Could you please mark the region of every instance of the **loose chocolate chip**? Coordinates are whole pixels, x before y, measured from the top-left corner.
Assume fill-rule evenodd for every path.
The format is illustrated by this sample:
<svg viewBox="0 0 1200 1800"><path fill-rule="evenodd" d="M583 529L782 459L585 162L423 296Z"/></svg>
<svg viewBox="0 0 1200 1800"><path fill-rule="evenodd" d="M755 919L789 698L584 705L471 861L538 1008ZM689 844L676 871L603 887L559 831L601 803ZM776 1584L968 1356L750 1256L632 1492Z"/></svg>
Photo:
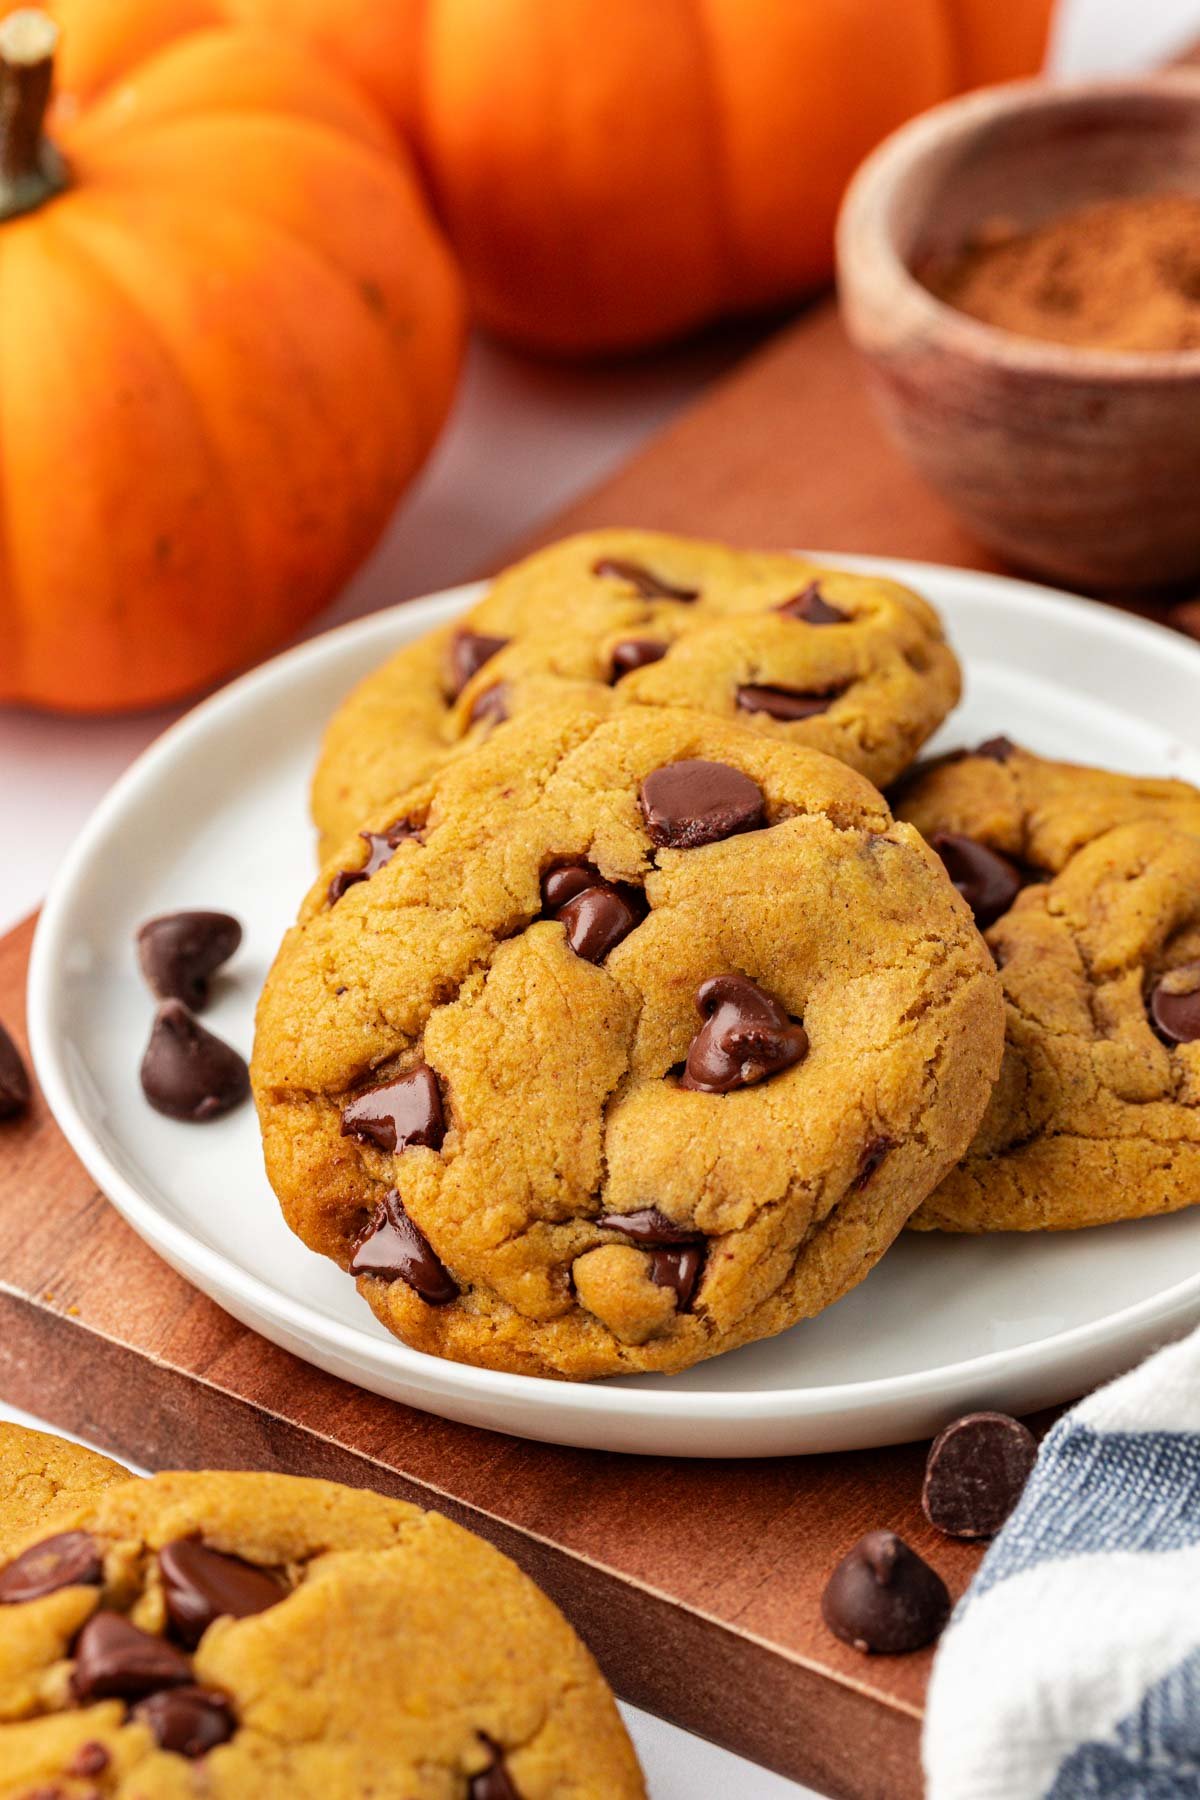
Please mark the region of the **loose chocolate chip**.
<svg viewBox="0 0 1200 1800"><path fill-rule="evenodd" d="M360 867L342 869L333 877L328 890L329 905L335 904L351 886L367 880L387 864L398 847L407 840L420 837L420 830L406 818L395 822L382 833L362 831L357 834L368 844L368 857Z"/></svg>
<svg viewBox="0 0 1200 1800"><path fill-rule="evenodd" d="M741 771L726 764L697 759L685 759L654 770L643 781L640 793L641 808L651 840L662 848L692 849L765 825L765 801L759 786Z"/></svg>
<svg viewBox="0 0 1200 1800"><path fill-rule="evenodd" d="M741 975L725 974L706 980L697 991L696 1005L705 1022L691 1042L680 1087L706 1093L724 1093L772 1077L802 1060L808 1049L807 1034L770 995Z"/></svg>
<svg viewBox="0 0 1200 1800"><path fill-rule="evenodd" d="M428 1304L436 1306L446 1304L458 1297L459 1289L423 1234L406 1213L397 1191L391 1190L377 1209L366 1231L355 1246L349 1272L356 1276L371 1276L384 1281L402 1280Z"/></svg>
<svg viewBox="0 0 1200 1800"><path fill-rule="evenodd" d="M614 577L632 586L641 597L648 599L661 598L687 603L699 599L699 590L681 587L667 582L642 566L633 562L619 559L601 559L593 565L593 574Z"/></svg>
<svg viewBox="0 0 1200 1800"><path fill-rule="evenodd" d="M158 1008L139 1075L145 1097L156 1110L173 1118L189 1122L205 1122L224 1114L242 1102L249 1094L249 1077L245 1060L229 1045L199 1024L179 1000L165 1000Z"/></svg>
<svg viewBox="0 0 1200 1800"><path fill-rule="evenodd" d="M945 866L953 884L970 907L979 927L983 930L1009 909L1022 887L1021 872L1011 860L969 836L956 833L938 832L929 840Z"/></svg>
<svg viewBox="0 0 1200 1800"><path fill-rule="evenodd" d="M135 939L141 971L152 991L161 999L177 998L196 1011L202 1010L209 998L209 977L234 954L242 940L242 928L237 919L226 913L207 911L185 911L156 917L142 924Z"/></svg>
<svg viewBox="0 0 1200 1800"><path fill-rule="evenodd" d="M628 1213L601 1215L596 1222L603 1229L618 1231L638 1243L650 1246L672 1246L696 1241L698 1235L694 1227L679 1225L655 1206Z"/></svg>
<svg viewBox="0 0 1200 1800"><path fill-rule="evenodd" d="M994 1536L1014 1510L1036 1461L1037 1445L1031 1433L1021 1422L999 1412L977 1412L954 1421L934 1439L927 1461L922 1494L922 1507L931 1524L949 1535L965 1538Z"/></svg>
<svg viewBox="0 0 1200 1800"><path fill-rule="evenodd" d="M473 724L483 720L491 720L497 724L509 719L507 684L499 683L480 694L469 708L469 722Z"/></svg>
<svg viewBox="0 0 1200 1800"><path fill-rule="evenodd" d="M611 681L615 683L632 672L661 660L666 654L669 646L661 641L646 639L627 639L616 644L611 651Z"/></svg>
<svg viewBox="0 0 1200 1800"><path fill-rule="evenodd" d="M479 669L506 647L510 640L502 637L462 630L454 637L450 657L453 697L457 698Z"/></svg>
<svg viewBox="0 0 1200 1800"><path fill-rule="evenodd" d="M1017 747L1010 739L1001 735L989 739L979 744L971 754L977 757L1005 764L1016 751Z"/></svg>
<svg viewBox="0 0 1200 1800"><path fill-rule="evenodd" d="M227 1697L219 1691L188 1685L154 1693L132 1707L132 1717L150 1730L160 1748L192 1760L198 1759L234 1736L236 1721Z"/></svg>
<svg viewBox="0 0 1200 1800"><path fill-rule="evenodd" d="M164 1545L158 1557L166 1609L173 1637L190 1649L195 1649L208 1627L220 1616L244 1618L264 1611L285 1599L287 1590L273 1574L236 1556L215 1551L196 1538L181 1538Z"/></svg>
<svg viewBox="0 0 1200 1800"><path fill-rule="evenodd" d="M753 714L762 713L781 721L792 722L819 715L827 711L843 690L820 693L805 692L777 686L755 685L742 685L737 690L737 703L740 710Z"/></svg>
<svg viewBox="0 0 1200 1800"><path fill-rule="evenodd" d="M896 1146L893 1141L880 1137L876 1137L869 1140L861 1155L857 1171L851 1185L852 1191L860 1191L865 1188L890 1153Z"/></svg>
<svg viewBox="0 0 1200 1800"><path fill-rule="evenodd" d="M89 1740L79 1747L66 1771L69 1775L85 1778L103 1773L109 1766L111 1760L109 1751L99 1741Z"/></svg>
<svg viewBox="0 0 1200 1800"><path fill-rule="evenodd" d="M1159 1036L1169 1043L1188 1043L1200 1040L1200 963L1194 963L1171 970L1159 980L1151 991L1149 1005L1151 1020Z"/></svg>
<svg viewBox="0 0 1200 1800"><path fill-rule="evenodd" d="M103 1578L103 1564L98 1545L86 1532L72 1531L50 1537L26 1549L0 1573L0 1604L18 1604L34 1600L64 1588L74 1586L100 1586Z"/></svg>
<svg viewBox="0 0 1200 1800"><path fill-rule="evenodd" d="M390 1154L398 1153L411 1144L439 1150L445 1135L445 1120L436 1075L427 1065L423 1064L392 1082L364 1091L344 1108L341 1115L341 1134L377 1147Z"/></svg>
<svg viewBox="0 0 1200 1800"><path fill-rule="evenodd" d="M702 1271L706 1250L705 1244L692 1243L654 1250L650 1257L650 1278L655 1285L672 1288L676 1296L676 1314L688 1313Z"/></svg>
<svg viewBox="0 0 1200 1800"><path fill-rule="evenodd" d="M192 1674L190 1659L175 1646L136 1627L127 1619L113 1612L99 1612L85 1624L74 1646L75 1665L70 1686L76 1700L83 1702L104 1698L137 1699L158 1690L190 1683Z"/></svg>
<svg viewBox="0 0 1200 1800"><path fill-rule="evenodd" d="M776 610L793 619L814 625L824 625L848 622L849 616L826 602L817 583L813 582L797 595L781 604Z"/></svg>
<svg viewBox="0 0 1200 1800"><path fill-rule="evenodd" d="M0 1023L0 1120L19 1116L28 1108L31 1097L30 1081L23 1059L6 1029Z"/></svg>
<svg viewBox="0 0 1200 1800"><path fill-rule="evenodd" d="M522 1800L520 1793L507 1770L500 1747L484 1734L480 1735L492 1758L488 1768L472 1777L468 1789L468 1800Z"/></svg>
<svg viewBox="0 0 1200 1800"><path fill-rule="evenodd" d="M641 895L625 886L609 883L586 860L562 860L548 868L541 882L545 914L562 922L570 948L584 960L599 964L641 921L646 911Z"/></svg>
<svg viewBox="0 0 1200 1800"><path fill-rule="evenodd" d="M822 1598L822 1616L833 1634L861 1651L892 1654L917 1650L939 1635L950 1613L950 1597L943 1581L908 1545L890 1531L874 1531L863 1537L834 1570Z"/></svg>

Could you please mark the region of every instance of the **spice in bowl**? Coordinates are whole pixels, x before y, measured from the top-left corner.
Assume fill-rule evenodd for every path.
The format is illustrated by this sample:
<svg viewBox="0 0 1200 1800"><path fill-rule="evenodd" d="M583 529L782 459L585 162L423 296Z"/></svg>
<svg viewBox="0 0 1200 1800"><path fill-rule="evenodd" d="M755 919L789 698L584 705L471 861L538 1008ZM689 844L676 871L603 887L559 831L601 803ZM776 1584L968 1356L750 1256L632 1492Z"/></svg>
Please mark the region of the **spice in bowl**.
<svg viewBox="0 0 1200 1800"><path fill-rule="evenodd" d="M1115 351L1158 353L1200 349L1200 197L1179 193L1151 193L1084 206L1027 231L1007 221L992 221L959 251L929 259L916 273L934 296L983 322L1019 335L1070 345Z"/></svg>

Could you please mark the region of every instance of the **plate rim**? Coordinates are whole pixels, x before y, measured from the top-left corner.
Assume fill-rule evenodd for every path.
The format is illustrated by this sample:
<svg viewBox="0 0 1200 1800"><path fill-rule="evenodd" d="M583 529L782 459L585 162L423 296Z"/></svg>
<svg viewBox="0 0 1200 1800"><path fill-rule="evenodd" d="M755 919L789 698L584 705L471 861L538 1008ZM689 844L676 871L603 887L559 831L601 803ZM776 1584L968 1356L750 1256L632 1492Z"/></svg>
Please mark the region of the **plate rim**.
<svg viewBox="0 0 1200 1800"><path fill-rule="evenodd" d="M66 1139L106 1198L150 1248L228 1312L234 1308L221 1296L230 1292L252 1316L272 1318L304 1344L316 1342L341 1359L411 1379L434 1398L452 1394L472 1403L491 1397L578 1416L589 1413L662 1418L667 1410L675 1423L798 1422L836 1409L845 1416L918 1399L937 1388L985 1387L990 1377L1031 1375L1047 1362L1121 1343L1149 1324L1168 1323L1193 1304L1200 1308L1200 1271L1119 1310L1032 1341L925 1369L843 1383L764 1388L642 1389L600 1382L571 1382L484 1368L432 1356L395 1339L380 1340L283 1291L221 1254L164 1213L113 1161L76 1100L55 1020L55 971L65 955L73 891L97 849L162 769L229 711L236 712L261 690L274 689L348 641L387 640L401 619L407 628L401 641L465 608L487 585L481 581L459 584L352 620L285 649L198 702L147 746L103 796L64 857L43 901L32 944L27 987L28 1029L32 1061L44 1098ZM1051 608L1070 622L1194 660L1200 675L1200 646L1154 621L1018 578L936 562L819 550L796 552L822 565L885 575L919 587L923 578L953 579L966 598L982 584L1026 610Z"/></svg>

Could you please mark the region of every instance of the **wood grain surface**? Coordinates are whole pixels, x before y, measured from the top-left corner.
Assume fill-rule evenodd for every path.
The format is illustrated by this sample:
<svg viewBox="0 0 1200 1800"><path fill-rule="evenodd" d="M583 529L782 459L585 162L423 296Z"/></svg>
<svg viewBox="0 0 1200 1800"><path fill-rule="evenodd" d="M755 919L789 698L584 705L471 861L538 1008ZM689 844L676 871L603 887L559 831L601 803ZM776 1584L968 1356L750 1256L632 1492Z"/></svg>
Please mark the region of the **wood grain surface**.
<svg viewBox="0 0 1200 1800"><path fill-rule="evenodd" d="M104 1200L66 1146L39 1098L28 1120L0 1127L0 1394L149 1467L250 1466L329 1476L438 1506L502 1546L539 1580L581 1629L621 1695L748 1756L846 1800L910 1800L921 1792L917 1740L930 1656L866 1659L831 1639L819 1620L819 1595L832 1564L866 1528L895 1527L961 1592L980 1553L936 1536L919 1514L921 1447L831 1457L708 1463L633 1458L544 1447L444 1422L361 1392L267 1344L200 1296L145 1248ZM619 473L538 533L541 538L604 522L719 534L739 543L869 551L985 566L979 552L882 439L831 307L824 305L782 334ZM0 1016L20 1038L30 923L0 943Z"/></svg>

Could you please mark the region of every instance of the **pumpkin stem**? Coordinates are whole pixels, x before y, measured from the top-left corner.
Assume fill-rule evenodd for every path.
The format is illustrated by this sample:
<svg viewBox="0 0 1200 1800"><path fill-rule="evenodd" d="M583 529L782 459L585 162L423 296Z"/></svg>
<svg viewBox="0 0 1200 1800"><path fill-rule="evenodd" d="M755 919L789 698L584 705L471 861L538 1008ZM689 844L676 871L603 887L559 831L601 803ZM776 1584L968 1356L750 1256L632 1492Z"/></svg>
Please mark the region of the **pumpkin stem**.
<svg viewBox="0 0 1200 1800"><path fill-rule="evenodd" d="M38 8L24 8L0 20L0 221L40 207L67 185L67 170L60 154L44 135L43 126L52 84L54 57L59 35L57 25Z"/></svg>

